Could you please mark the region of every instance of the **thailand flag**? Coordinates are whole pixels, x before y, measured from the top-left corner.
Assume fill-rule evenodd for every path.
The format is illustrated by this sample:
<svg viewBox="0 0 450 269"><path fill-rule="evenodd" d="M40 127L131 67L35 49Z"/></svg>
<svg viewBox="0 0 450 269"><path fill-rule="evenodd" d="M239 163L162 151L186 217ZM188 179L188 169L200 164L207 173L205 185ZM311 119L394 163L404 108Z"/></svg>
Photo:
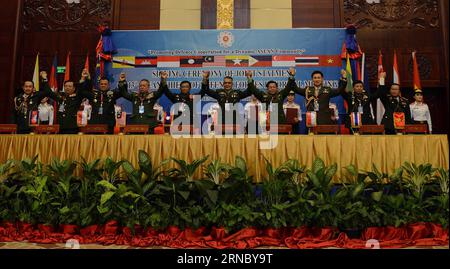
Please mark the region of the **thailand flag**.
<svg viewBox="0 0 450 269"><path fill-rule="evenodd" d="M316 112L312 111L306 113L306 126L310 128L313 127L317 126L317 116Z"/></svg>
<svg viewBox="0 0 450 269"><path fill-rule="evenodd" d="M352 128L360 128L362 125L362 117L360 112L352 112L350 116L351 118L351 124Z"/></svg>

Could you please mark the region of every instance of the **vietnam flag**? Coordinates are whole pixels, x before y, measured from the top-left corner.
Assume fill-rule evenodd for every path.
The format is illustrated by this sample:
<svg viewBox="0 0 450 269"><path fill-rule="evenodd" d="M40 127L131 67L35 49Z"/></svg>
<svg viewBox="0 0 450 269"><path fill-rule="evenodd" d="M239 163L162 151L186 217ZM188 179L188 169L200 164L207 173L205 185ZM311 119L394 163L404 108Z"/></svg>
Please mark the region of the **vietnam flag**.
<svg viewBox="0 0 450 269"><path fill-rule="evenodd" d="M321 55L323 56L319 56L319 66L330 67L340 67L342 63L342 61L340 55Z"/></svg>
<svg viewBox="0 0 450 269"><path fill-rule="evenodd" d="M418 66L416 54L416 51L414 51L413 53L412 51L413 63L413 78L414 90L422 89L420 78L419 68Z"/></svg>

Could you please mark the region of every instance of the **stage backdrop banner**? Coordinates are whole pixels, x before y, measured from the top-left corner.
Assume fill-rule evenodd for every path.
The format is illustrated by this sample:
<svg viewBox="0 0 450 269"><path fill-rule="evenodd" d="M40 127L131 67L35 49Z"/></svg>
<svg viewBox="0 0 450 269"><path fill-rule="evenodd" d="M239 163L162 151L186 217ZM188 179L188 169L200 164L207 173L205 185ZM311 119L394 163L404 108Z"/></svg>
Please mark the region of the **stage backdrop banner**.
<svg viewBox="0 0 450 269"><path fill-rule="evenodd" d="M193 83L193 93L197 93L201 89L202 71L207 70L211 71L210 85L212 89L222 88L223 76L230 76L234 77L234 88L244 90L247 85L245 74L246 69L254 71L254 78L259 89L265 89L265 84L271 80L278 81L281 90L286 84L288 77L288 69L295 66L297 70L296 80L299 86L304 87L311 84L311 73L316 70L323 71L325 78L325 85L337 88L342 67L341 51L345 36L345 29L293 29L271 30L196 30L174 31L113 31L112 39L117 49L117 53L113 55L113 63L106 63L106 74L110 77L113 87L117 85L119 75L122 71L126 73L130 91L137 91L140 80L145 78L151 81L151 89L155 90L159 85L159 71L169 71L169 88L178 93L180 81L187 80ZM338 96L331 101L337 104L340 113L344 113L343 99ZM166 112L170 111L171 103L164 95L160 101ZM131 104L127 101L122 99L118 102L123 105L127 113L131 113ZM295 101L301 105L303 113L305 113L305 103L303 97L297 96ZM212 99L205 97L203 102L207 105ZM242 101L243 105L249 100Z"/></svg>

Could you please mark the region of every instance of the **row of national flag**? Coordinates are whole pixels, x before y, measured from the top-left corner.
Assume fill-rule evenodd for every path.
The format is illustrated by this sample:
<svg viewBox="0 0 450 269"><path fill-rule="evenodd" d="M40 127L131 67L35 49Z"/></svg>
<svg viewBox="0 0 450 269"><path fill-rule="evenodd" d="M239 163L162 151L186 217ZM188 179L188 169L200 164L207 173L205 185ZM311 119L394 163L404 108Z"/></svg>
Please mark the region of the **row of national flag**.
<svg viewBox="0 0 450 269"><path fill-rule="evenodd" d="M58 83L57 78L58 60L56 54L53 59L48 80L49 86L53 92L58 92ZM33 74L33 82L35 86L35 90L38 91L40 90L40 75L39 52L36 57L35 66ZM70 75L71 69L70 56L71 58L71 52L67 53L65 71L64 77L64 81L67 81L71 79ZM83 68L89 70L89 56L87 54L85 64ZM56 104L56 100L53 103L54 111L54 117L56 120L56 111L57 113ZM62 88L64 92L64 84Z"/></svg>
<svg viewBox="0 0 450 269"><path fill-rule="evenodd" d="M352 91L354 78L363 81L365 89L370 89L368 77L366 69L366 56L364 52L361 59L361 63L350 59L348 55L346 61L345 68L347 72L347 79L348 83L347 88L348 91ZM421 84L419 70L417 60L417 51L412 52L413 70L413 80L414 90L422 89ZM394 51L393 61L392 78L392 83L395 84L401 85L401 82L399 72L398 60L396 51ZM377 124L381 125L382 118L385 112L385 109L380 99L377 100L376 118ZM382 73L386 72L383 63L383 56L380 50L378 57L378 81L380 81ZM390 84L386 81L385 81L386 86Z"/></svg>
<svg viewBox="0 0 450 269"><path fill-rule="evenodd" d="M232 55L228 56L148 56L143 57L135 56L112 56L113 68L188 68L221 67L297 67L339 67L341 64L340 55L334 55L307 56L285 55L275 55L277 56L265 55L252 56L246 55Z"/></svg>
<svg viewBox="0 0 450 269"><path fill-rule="evenodd" d="M48 80L49 85L53 92L57 92L58 90L57 74L58 64L58 59L56 54L53 59ZM35 66L33 74L33 81L35 86L35 90L38 91L40 90L40 70L40 66L39 62L40 54L38 53L36 57ZM67 53L65 69L64 77L64 81L67 81L71 79L70 72L71 74L71 52ZM86 57L84 68L85 69L89 70L89 54ZM62 85L62 86L64 90L64 85Z"/></svg>

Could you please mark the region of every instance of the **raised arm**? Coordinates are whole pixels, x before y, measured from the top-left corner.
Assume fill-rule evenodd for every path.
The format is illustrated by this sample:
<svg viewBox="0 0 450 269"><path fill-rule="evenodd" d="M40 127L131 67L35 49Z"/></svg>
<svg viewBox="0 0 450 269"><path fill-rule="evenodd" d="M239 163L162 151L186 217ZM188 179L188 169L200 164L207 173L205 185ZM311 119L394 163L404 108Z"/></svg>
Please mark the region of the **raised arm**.
<svg viewBox="0 0 450 269"><path fill-rule="evenodd" d="M47 77L47 73L45 71L41 71L43 72L40 72L40 78L42 83L42 87L41 91L36 92L36 93L33 97L34 100L33 101L38 104L43 98L48 97L51 99L58 101L60 101L60 97L50 89L50 88Z"/></svg>
<svg viewBox="0 0 450 269"><path fill-rule="evenodd" d="M252 93L250 89L250 87L248 84L246 90L242 91L239 91L239 99L241 100L246 98L252 95Z"/></svg>
<svg viewBox="0 0 450 269"><path fill-rule="evenodd" d="M252 95L253 93L251 89L252 87L250 82L252 82L248 79L250 74L252 78L252 72L250 71L246 71L247 81L247 87L245 91L239 91L239 99L241 100L246 98Z"/></svg>
<svg viewBox="0 0 450 269"><path fill-rule="evenodd" d="M289 70L289 77L288 82L286 86L282 91L283 97L285 99L290 91L294 91L297 94L304 96L306 95L306 88L299 88L295 80L296 70L293 66Z"/></svg>
<svg viewBox="0 0 450 269"><path fill-rule="evenodd" d="M170 101L174 104L178 101L177 100L176 95L172 93L168 87L167 82L167 73L165 72L161 72L161 79L162 77L161 84L163 92Z"/></svg>
<svg viewBox="0 0 450 269"><path fill-rule="evenodd" d="M126 75L125 73L121 73L119 79L118 87L119 89L120 96L132 102L134 101L134 95L128 92L128 85L126 79Z"/></svg>
<svg viewBox="0 0 450 269"><path fill-rule="evenodd" d="M210 89L209 84L210 71L203 71L203 75L202 86L201 92L200 92L202 97L205 95L207 95L217 100L220 99L220 96L214 91Z"/></svg>
<svg viewBox="0 0 450 269"><path fill-rule="evenodd" d="M84 98L86 98L90 101L92 101L95 97L93 91L92 93L93 85L88 69L83 69L80 81L76 85L77 90L78 94Z"/></svg>
<svg viewBox="0 0 450 269"><path fill-rule="evenodd" d="M388 90L385 84L386 73L384 72L380 74L379 84L378 82L378 84L379 86L376 92L370 94L370 100L372 101L377 99L380 98L382 102L384 102L387 96L388 92Z"/></svg>
<svg viewBox="0 0 450 269"><path fill-rule="evenodd" d="M246 71L246 74L248 85L247 89L252 96L252 94L261 102L266 102L264 92L258 89L257 88L253 79L253 73L250 71Z"/></svg>
<svg viewBox="0 0 450 269"><path fill-rule="evenodd" d="M164 88L167 88L167 80L168 76L167 72L161 72L161 79L160 84L158 90L154 92L153 98L156 100L160 98L163 94L164 92Z"/></svg>
<svg viewBox="0 0 450 269"><path fill-rule="evenodd" d="M341 70L341 77L339 83L339 85L337 89L332 89L330 95L331 98L336 97L346 92L347 82L347 73L345 70Z"/></svg>

